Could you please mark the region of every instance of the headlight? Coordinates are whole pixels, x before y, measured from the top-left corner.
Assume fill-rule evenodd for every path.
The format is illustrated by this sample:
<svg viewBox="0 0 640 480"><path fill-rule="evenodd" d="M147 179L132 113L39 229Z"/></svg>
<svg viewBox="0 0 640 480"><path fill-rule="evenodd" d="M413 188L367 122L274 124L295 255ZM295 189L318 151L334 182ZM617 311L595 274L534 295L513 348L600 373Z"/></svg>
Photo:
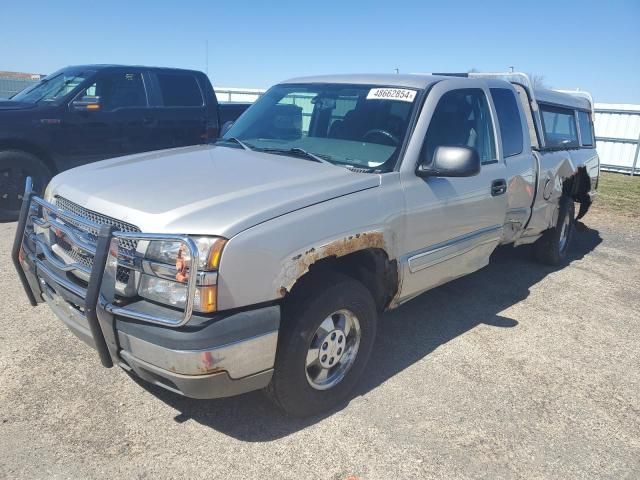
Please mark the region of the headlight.
<svg viewBox="0 0 640 480"><path fill-rule="evenodd" d="M190 265L190 257L189 252L184 243L180 242L155 241L150 243L145 255L147 259L170 265L176 265L180 253L188 267ZM221 254L226 241L225 239L218 237L194 237L193 239L197 246L199 254L199 264L197 268L203 271L214 270L218 268Z"/></svg>
<svg viewBox="0 0 640 480"><path fill-rule="evenodd" d="M215 271L219 267L220 259L226 240L219 237L192 237L197 247L199 260L196 270L191 268L191 258L189 250L183 242L177 241L150 241L144 255L144 273L140 277L138 288L138 294L143 297L156 302L184 309L187 301L187 280L192 273L198 275L198 279L193 306L194 311L207 313L216 311L217 305L217 287L212 279L218 279Z"/></svg>
<svg viewBox="0 0 640 480"><path fill-rule="evenodd" d="M153 301L179 308L185 308L187 296L187 286L186 284L160 278L144 274L141 277L138 291L139 295ZM193 309L198 312L208 313L216 311L217 291L217 285L210 285L196 287Z"/></svg>

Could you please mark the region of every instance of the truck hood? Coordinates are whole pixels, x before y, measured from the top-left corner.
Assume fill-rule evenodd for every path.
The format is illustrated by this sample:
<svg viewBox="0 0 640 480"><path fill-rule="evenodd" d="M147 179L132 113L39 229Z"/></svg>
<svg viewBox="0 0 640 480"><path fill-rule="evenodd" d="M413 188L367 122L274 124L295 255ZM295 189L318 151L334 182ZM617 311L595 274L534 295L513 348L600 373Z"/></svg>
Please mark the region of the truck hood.
<svg viewBox="0 0 640 480"><path fill-rule="evenodd" d="M354 173L342 167L319 163L302 158L256 152L222 146L204 145L120 157L75 168L55 176L47 189L47 199L60 196L89 209L138 226L143 232L218 235L228 238L250 227L273 218L323 201L379 186L381 176L373 174Z"/></svg>

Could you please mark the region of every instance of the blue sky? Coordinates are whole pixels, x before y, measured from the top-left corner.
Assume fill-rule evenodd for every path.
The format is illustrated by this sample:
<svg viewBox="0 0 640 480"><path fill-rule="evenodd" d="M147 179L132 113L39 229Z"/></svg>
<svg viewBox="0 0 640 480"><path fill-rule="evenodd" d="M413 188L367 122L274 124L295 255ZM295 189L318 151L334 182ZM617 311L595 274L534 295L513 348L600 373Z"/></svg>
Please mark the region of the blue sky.
<svg viewBox="0 0 640 480"><path fill-rule="evenodd" d="M578 1L435 1L296 1L172 1L112 0L99 2L67 0L60 2L38 1L5 3L0 11L0 70L49 73L65 65L88 63L117 63L171 66L206 70L205 43L209 43L209 74L215 86L261 88L293 76L322 73L393 72L466 71L473 68L483 71L504 71L513 65L518 70L540 74L554 88L579 88L591 91L598 102L640 103L640 0Z"/></svg>

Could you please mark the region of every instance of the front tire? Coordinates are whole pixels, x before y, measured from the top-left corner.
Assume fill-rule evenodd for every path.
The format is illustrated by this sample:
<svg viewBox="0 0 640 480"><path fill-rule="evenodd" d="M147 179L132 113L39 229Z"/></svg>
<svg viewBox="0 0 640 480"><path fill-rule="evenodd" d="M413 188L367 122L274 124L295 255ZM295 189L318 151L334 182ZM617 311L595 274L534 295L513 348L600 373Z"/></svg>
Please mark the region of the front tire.
<svg viewBox="0 0 640 480"><path fill-rule="evenodd" d="M273 378L267 390L269 397L287 414L303 417L322 413L335 407L345 401L363 373L372 350L376 332L377 316L376 304L369 290L359 282L345 275L334 273L304 280L283 307L283 317Z"/></svg>
<svg viewBox="0 0 640 480"><path fill-rule="evenodd" d="M32 177L34 191L38 193L42 192L51 178L52 174L48 167L36 156L26 152L17 150L0 151L0 221L4 222L16 220L19 215L27 177Z"/></svg>
<svg viewBox="0 0 640 480"><path fill-rule="evenodd" d="M560 199L558 217L556 225L552 228L544 232L542 236L534 245L536 259L541 262L550 265L557 266L563 263L566 259L575 228L575 206L572 198L564 194Z"/></svg>

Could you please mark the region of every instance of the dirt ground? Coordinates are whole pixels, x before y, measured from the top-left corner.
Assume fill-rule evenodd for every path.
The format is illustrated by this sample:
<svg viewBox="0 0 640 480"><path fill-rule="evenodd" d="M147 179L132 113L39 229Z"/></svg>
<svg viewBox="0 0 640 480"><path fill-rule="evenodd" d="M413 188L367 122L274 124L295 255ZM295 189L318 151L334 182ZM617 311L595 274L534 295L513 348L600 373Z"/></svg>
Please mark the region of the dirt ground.
<svg viewBox="0 0 640 480"><path fill-rule="evenodd" d="M0 224L0 247L3 252L0 275L0 478L211 478L234 479L265 478L304 479L488 478L565 479L591 478L640 479L640 230L638 221L597 211L586 217L586 227L576 233L570 263L559 270L531 262L529 248L504 248L495 253L490 267L432 291L383 317L373 357L364 379L348 405L319 419L293 420L278 414L260 392L220 401L194 401L134 382L122 370L101 368L96 353L72 336L45 306L30 308L11 266L8 253L16 224Z"/></svg>

